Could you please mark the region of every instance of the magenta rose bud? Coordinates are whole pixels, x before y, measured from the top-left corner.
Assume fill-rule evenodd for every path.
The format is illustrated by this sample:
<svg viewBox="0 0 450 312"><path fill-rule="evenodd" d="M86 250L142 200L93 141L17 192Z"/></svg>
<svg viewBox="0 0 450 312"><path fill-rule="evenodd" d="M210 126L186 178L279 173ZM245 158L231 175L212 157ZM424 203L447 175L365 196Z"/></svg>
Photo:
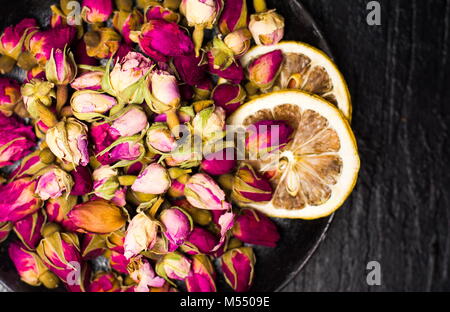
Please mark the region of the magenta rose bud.
<svg viewBox="0 0 450 312"><path fill-rule="evenodd" d="M248 77L251 82L256 86L264 90L269 89L274 83L280 72L281 67L284 58L281 50L275 50L258 57L252 61L248 68Z"/></svg>
<svg viewBox="0 0 450 312"><path fill-rule="evenodd" d="M84 260L91 260L95 259L100 256L105 252L106 248L106 237L103 235L87 233L83 235L81 246L81 253Z"/></svg>
<svg viewBox="0 0 450 312"><path fill-rule="evenodd" d="M113 19L113 25L116 30L120 32L123 37L125 42L129 44L133 42L130 38L130 32L139 30L144 21L144 17L138 9L134 9L134 10L130 12L122 11L115 11Z"/></svg>
<svg viewBox="0 0 450 312"><path fill-rule="evenodd" d="M180 208L176 207L171 208L163 210L159 218L165 228L163 233L168 238L169 242L176 246L181 246L188 237L193 229L193 222L191 216L186 212Z"/></svg>
<svg viewBox="0 0 450 312"><path fill-rule="evenodd" d="M3 243L8 237L10 233L13 228L13 224L10 222L0 222L0 243Z"/></svg>
<svg viewBox="0 0 450 312"><path fill-rule="evenodd" d="M12 58L13 60L17 60L24 49L23 48L25 38L31 31L39 29L36 21L33 17L24 19L16 25L13 25L6 28L0 37L0 54Z"/></svg>
<svg viewBox="0 0 450 312"><path fill-rule="evenodd" d="M144 111L140 107L136 106L129 106L129 109L125 109L123 114L113 121L112 125L110 130L112 134L122 137L132 136L141 132L147 127L148 123L147 116Z"/></svg>
<svg viewBox="0 0 450 312"><path fill-rule="evenodd" d="M231 205L226 201L225 194L223 191L209 175L199 173L191 177L185 188L185 195L190 204L197 208L201 209L212 210L227 210L231 209Z"/></svg>
<svg viewBox="0 0 450 312"><path fill-rule="evenodd" d="M90 24L102 23L107 21L113 12L113 5L112 0L83 0L82 5L82 11L81 13L84 20L85 21Z"/></svg>
<svg viewBox="0 0 450 312"><path fill-rule="evenodd" d="M16 222L36 212L42 205L42 201L34 195L37 182L30 178L26 177L14 181L8 184L0 185L0 222L9 222L7 221Z"/></svg>
<svg viewBox="0 0 450 312"><path fill-rule="evenodd" d="M192 258L191 270L188 276L185 280L186 286L188 292L216 292L217 290L215 282L216 275L214 267L211 261L208 256L204 255L194 255Z"/></svg>
<svg viewBox="0 0 450 312"><path fill-rule="evenodd" d="M186 56L178 56L173 59L174 65L182 81L191 86L195 86L201 83L207 79L207 65L200 65L201 59L196 57L193 55Z"/></svg>
<svg viewBox="0 0 450 312"><path fill-rule="evenodd" d="M127 229L124 244L124 256L129 259L139 254L140 252L152 249L156 242L158 231L158 223L146 214L146 213L142 212L134 217L131 221Z"/></svg>
<svg viewBox="0 0 450 312"><path fill-rule="evenodd" d="M284 35L284 29L285 25L284 18L280 15L275 12L275 10L271 10L266 12L254 14L251 17L249 25L249 28L257 45L274 45L281 41Z"/></svg>
<svg viewBox="0 0 450 312"><path fill-rule="evenodd" d="M226 0L224 4L223 10L218 23L220 32L224 35L226 35L239 29L247 27L248 16L246 0Z"/></svg>
<svg viewBox="0 0 450 312"><path fill-rule="evenodd" d="M86 44L84 40L79 40L79 41L75 46L74 50L74 54L76 62L78 65L82 65L97 66L99 62L95 57L93 57L89 56L87 52L87 48Z"/></svg>
<svg viewBox="0 0 450 312"><path fill-rule="evenodd" d="M195 227L191 233L185 243L181 246L181 250L187 254L191 255L204 254L208 254L212 253L219 242L218 238L213 234L207 230L203 228L199 227Z"/></svg>
<svg viewBox="0 0 450 312"><path fill-rule="evenodd" d="M145 15L146 21L155 20L165 20L163 21L178 23L180 20L180 15L177 13L168 8L166 8L160 5L151 5L145 9Z"/></svg>
<svg viewBox="0 0 450 312"><path fill-rule="evenodd" d="M4 114L5 116L9 117L12 115L17 104L21 101L22 97L20 88L20 84L16 80L4 77L0 77L0 112Z"/></svg>
<svg viewBox="0 0 450 312"><path fill-rule="evenodd" d="M249 290L252 285L253 281L254 273L254 267L256 260L254 253L252 248L248 247L242 247L227 251L221 258L221 266L226 282L237 292L245 292Z"/></svg>
<svg viewBox="0 0 450 312"><path fill-rule="evenodd" d="M192 41L183 29L175 23L168 22L161 20L151 20L142 26L142 27L140 32L132 32L131 37L133 41L138 43L144 53L145 53L157 61L166 61L168 57L172 57L184 55L190 55L193 51L194 47Z"/></svg>
<svg viewBox="0 0 450 312"><path fill-rule="evenodd" d="M97 91L101 89L102 87L101 85L104 74L103 72L99 71L91 71L93 72L88 72L84 73L79 76L71 83L71 87L76 90L80 91L81 90L90 90Z"/></svg>
<svg viewBox="0 0 450 312"><path fill-rule="evenodd" d="M244 243L265 246L275 248L280 238L276 225L266 216L252 209L243 209L240 215L236 219L233 229L233 235Z"/></svg>
<svg viewBox="0 0 450 312"><path fill-rule="evenodd" d="M245 77L244 71L241 65L237 63L233 63L225 69L222 69L216 65L216 60L214 56L211 51L207 53L208 69L210 73L224 79L229 80L233 83L238 84L242 81Z"/></svg>
<svg viewBox="0 0 450 312"><path fill-rule="evenodd" d="M46 222L46 215L42 210L38 210L37 212L24 218L24 219L17 221L14 225L14 230L16 234L25 246L30 250L34 250L37 246L39 242L42 237L41 233L44 226Z"/></svg>
<svg viewBox="0 0 450 312"><path fill-rule="evenodd" d="M166 123L162 123L154 122L148 131L146 139L147 147L152 151L156 153L169 153L174 150L177 146L175 137L172 134L169 128Z"/></svg>
<svg viewBox="0 0 450 312"><path fill-rule="evenodd" d="M112 163L113 162L120 161L127 161L132 162L138 160L145 153L145 149L144 145L140 142L126 142L118 145L112 149L110 154Z"/></svg>
<svg viewBox="0 0 450 312"><path fill-rule="evenodd" d="M68 197L61 197L54 199L49 199L45 204L45 208L48 218L48 222L62 223L65 218L70 211L77 203L77 197L71 195Z"/></svg>
<svg viewBox="0 0 450 312"><path fill-rule="evenodd" d="M241 85L237 84L223 83L225 84L220 84L213 90L212 94L212 98L214 101L215 105L222 107L226 112L228 117L234 112L245 102L247 95L245 89Z"/></svg>
<svg viewBox="0 0 450 312"><path fill-rule="evenodd" d="M271 153L279 150L286 146L290 142L293 130L290 126L283 121L260 121L247 128L247 136L245 142L247 152L253 157L263 156L267 153Z"/></svg>
<svg viewBox="0 0 450 312"><path fill-rule="evenodd" d="M76 78L77 74L77 65L74 58L73 53L68 51L67 47L63 49L56 49L52 50L50 58L45 67L47 80L57 85L68 85Z"/></svg>
<svg viewBox="0 0 450 312"><path fill-rule="evenodd" d="M14 265L22 281L32 286L39 286L43 285L48 288L51 289L58 287L59 281L57 277L52 273L49 270L38 255L34 252L27 250L23 244L15 242L13 242L9 245L8 254Z"/></svg>
<svg viewBox="0 0 450 312"><path fill-rule="evenodd" d="M75 170L71 171L72 178L74 182L71 193L69 194L76 196L83 196L91 192L93 187L93 182L91 174L89 167L78 166Z"/></svg>
<svg viewBox="0 0 450 312"><path fill-rule="evenodd" d="M254 169L248 164L243 163L240 167L237 172L233 182L233 188L232 195L233 199L239 202L244 203L267 202L271 200L273 196L273 189L270 183L256 173Z"/></svg>
<svg viewBox="0 0 450 312"><path fill-rule="evenodd" d="M42 200L55 199L59 197L63 196L63 194L70 194L72 187L74 183L71 175L63 170L56 166L49 166L41 171L38 175L39 176L38 181L36 188L36 193Z"/></svg>
<svg viewBox="0 0 450 312"><path fill-rule="evenodd" d="M180 253L176 252L172 252L165 255L160 259L158 261L155 269L157 274L162 277L171 282L171 280L178 280L182 281L188 276L191 269L191 265L192 261L185 256Z"/></svg>
<svg viewBox="0 0 450 312"><path fill-rule="evenodd" d="M120 281L114 273L110 272L100 272L95 275L88 288L88 292L121 292L122 290L121 283Z"/></svg>
<svg viewBox="0 0 450 312"><path fill-rule="evenodd" d="M217 176L230 173L237 165L234 149L232 148L228 148L221 151L205 156L205 158L202 162L201 167L202 170L210 175Z"/></svg>
<svg viewBox="0 0 450 312"><path fill-rule="evenodd" d="M171 180L169 175L166 169L161 165L157 163L153 163L143 170L131 187L133 191L134 191L146 194L151 194L155 195L164 194L169 189L171 184Z"/></svg>

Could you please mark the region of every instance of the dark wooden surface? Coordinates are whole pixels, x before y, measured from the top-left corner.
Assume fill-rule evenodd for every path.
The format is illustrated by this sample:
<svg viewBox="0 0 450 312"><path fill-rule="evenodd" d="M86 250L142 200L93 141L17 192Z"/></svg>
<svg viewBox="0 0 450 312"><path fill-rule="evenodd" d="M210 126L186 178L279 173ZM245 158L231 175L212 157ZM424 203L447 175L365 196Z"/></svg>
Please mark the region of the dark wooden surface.
<svg viewBox="0 0 450 312"><path fill-rule="evenodd" d="M350 201L337 214L327 238L305 268L285 290L289 291L450 291L450 231L450 143L449 139L450 115L450 57L450 0L381 0L382 26L368 26L366 22L368 0L301 0L302 4L308 9L327 39L338 63L348 81L354 101L354 128L358 139L362 160L362 169L358 185ZM381 264L382 286L368 286L366 282L366 266L369 261L377 261Z"/></svg>

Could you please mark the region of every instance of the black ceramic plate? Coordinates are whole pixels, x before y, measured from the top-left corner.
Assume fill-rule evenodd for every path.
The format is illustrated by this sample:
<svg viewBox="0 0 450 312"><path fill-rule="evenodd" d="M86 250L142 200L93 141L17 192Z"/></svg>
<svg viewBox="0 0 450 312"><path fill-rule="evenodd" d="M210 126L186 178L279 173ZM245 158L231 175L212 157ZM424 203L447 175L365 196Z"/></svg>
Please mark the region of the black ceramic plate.
<svg viewBox="0 0 450 312"><path fill-rule="evenodd" d="M282 290L296 275L305 265L324 238L332 219L331 217L313 221L285 220L275 220L280 230L281 240L278 247L274 249L256 247L257 259L255 282L252 291L272 292ZM311 17L297 0L266 0L269 8L276 8L278 12L286 18L286 32L285 39L306 42L326 52L331 56L328 45ZM34 17L39 19L42 25L47 25L50 18L50 5L59 1L45 0L16 0L12 1L3 1L0 22L0 29L3 30L6 26L16 23L26 17ZM9 260L4 245L0 249L0 289L2 283L9 291L36 291L37 289L28 286L20 281L16 272ZM219 289L229 289L219 280ZM249 7L252 7L249 0Z"/></svg>

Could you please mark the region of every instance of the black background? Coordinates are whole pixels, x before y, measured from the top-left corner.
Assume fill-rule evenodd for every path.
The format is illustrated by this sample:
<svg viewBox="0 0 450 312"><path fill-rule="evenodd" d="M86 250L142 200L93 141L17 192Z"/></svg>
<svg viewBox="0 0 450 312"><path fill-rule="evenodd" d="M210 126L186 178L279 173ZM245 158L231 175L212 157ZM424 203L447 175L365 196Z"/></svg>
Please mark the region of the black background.
<svg viewBox="0 0 450 312"><path fill-rule="evenodd" d="M362 167L359 183L348 204L338 212L324 243L299 275L285 290L291 291L450 291L450 234L449 230L450 214L449 128L450 124L450 62L449 58L450 14L450 0L381 0L382 26L369 26L366 22L368 0L301 0L302 4L308 9L329 43L337 62L348 81L354 102L354 115L353 124L360 148ZM369 261L377 261L381 264L382 286L368 286L366 282L366 266Z"/></svg>

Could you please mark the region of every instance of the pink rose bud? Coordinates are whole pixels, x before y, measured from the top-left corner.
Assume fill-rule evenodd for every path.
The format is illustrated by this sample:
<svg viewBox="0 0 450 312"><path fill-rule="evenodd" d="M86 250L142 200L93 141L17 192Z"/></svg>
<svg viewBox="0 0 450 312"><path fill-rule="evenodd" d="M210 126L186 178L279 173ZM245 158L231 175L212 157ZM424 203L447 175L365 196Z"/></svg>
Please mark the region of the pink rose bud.
<svg viewBox="0 0 450 312"><path fill-rule="evenodd" d="M281 50L275 50L259 57L252 61L248 68L248 77L251 82L256 86L264 90L271 88L275 81L279 75L282 63L284 58Z"/></svg>
<svg viewBox="0 0 450 312"><path fill-rule="evenodd" d="M235 156L235 152L233 148L228 148L218 152L205 156L205 158L202 162L201 167L202 170L210 175L217 176L229 173L236 168L237 164L236 158Z"/></svg>
<svg viewBox="0 0 450 312"><path fill-rule="evenodd" d="M215 105L222 107L226 112L228 117L234 112L245 102L247 95L245 89L241 85L237 84L223 83L225 84L220 84L216 86L212 93L212 98L214 101Z"/></svg>
<svg viewBox="0 0 450 312"><path fill-rule="evenodd" d="M139 133L145 129L148 125L148 121L147 116L143 110L143 109L138 106L128 106L129 109L125 109L119 117L113 121L110 131L115 135L122 137L132 136Z"/></svg>
<svg viewBox="0 0 450 312"><path fill-rule="evenodd" d="M34 195L37 182L31 178L25 177L4 185L0 185L0 222L9 222L7 221L16 222L36 212L42 206L42 201Z"/></svg>
<svg viewBox="0 0 450 312"><path fill-rule="evenodd" d="M46 62L51 58L52 50L63 49L67 46L71 45L76 36L77 31L75 27L69 26L62 26L60 27L54 28L32 32L27 38L25 45L27 49L38 61L40 65L45 66Z"/></svg>
<svg viewBox="0 0 450 312"><path fill-rule="evenodd" d="M5 116L10 117L13 113L16 106L22 99L21 91L20 88L20 84L16 80L4 77L0 77L0 112L4 114Z"/></svg>
<svg viewBox="0 0 450 312"><path fill-rule="evenodd" d="M265 246L275 248L280 238L276 225L266 216L252 209L243 209L241 213L236 220L233 229L233 235L244 243Z"/></svg>
<svg viewBox="0 0 450 312"><path fill-rule="evenodd" d="M226 35L237 30L247 27L248 14L247 9L247 5L246 0L228 0L224 2L224 7L222 12L218 23L220 31L224 35Z"/></svg>
<svg viewBox="0 0 450 312"><path fill-rule="evenodd" d="M244 28L240 29L228 34L224 39L224 43L232 50L236 58L239 58L246 54L249 49L250 49L252 36L248 29Z"/></svg>
<svg viewBox="0 0 450 312"><path fill-rule="evenodd" d="M145 15L146 21L155 20L163 20L169 22L178 23L180 20L180 15L177 13L168 8L166 8L160 5L151 5L147 7L145 11Z"/></svg>
<svg viewBox="0 0 450 312"><path fill-rule="evenodd" d="M133 142L132 137L130 137L129 141L120 144L113 148L110 153L112 163L118 161L128 162L121 164L118 163L114 166L119 167L126 166L129 162L133 162L143 157L145 153L145 149L144 145L140 142Z"/></svg>
<svg viewBox="0 0 450 312"><path fill-rule="evenodd" d="M160 276L164 278L171 283L171 280L178 280L182 281L188 276L191 269L191 265L192 261L180 253L176 252L172 252L165 255L160 259L158 261L156 265L156 273Z"/></svg>
<svg viewBox="0 0 450 312"><path fill-rule="evenodd" d="M187 240L181 247L182 251L189 255L205 254L209 254L213 252L215 247L217 246L219 241L217 237L206 229L199 227L194 227L194 228Z"/></svg>
<svg viewBox="0 0 450 312"><path fill-rule="evenodd" d="M82 74L75 79L71 84L71 87L76 90L80 91L81 90L91 90L96 91L101 89L102 87L101 85L104 74L103 72L99 71L90 71L92 72L87 72Z"/></svg>
<svg viewBox="0 0 450 312"><path fill-rule="evenodd" d="M188 292L216 292L217 290L215 282L216 274L212 263L208 256L204 255L194 255L192 258L191 272L190 273L185 280L186 286Z"/></svg>
<svg viewBox="0 0 450 312"><path fill-rule="evenodd" d="M112 108L118 104L115 98L99 92L95 91L87 90L82 91L78 91L73 94L71 99L71 103L72 110L75 116L79 119L85 121L92 121L99 118L108 111Z"/></svg>
<svg viewBox="0 0 450 312"><path fill-rule="evenodd" d="M0 243L2 243L8 238L9 234L13 228L13 224L10 222L1 222L0 225Z"/></svg>
<svg viewBox="0 0 450 312"><path fill-rule="evenodd" d="M151 74L151 90L152 94L159 103L152 103L151 108L154 111L158 113L162 113L173 108L178 108L181 98L176 77L164 71L158 71Z"/></svg>
<svg viewBox="0 0 450 312"><path fill-rule="evenodd" d="M82 0L82 11L81 13L84 20L85 21L90 24L102 23L107 21L113 12L113 5L112 0Z"/></svg>
<svg viewBox="0 0 450 312"><path fill-rule="evenodd" d="M35 142L36 137L31 126L27 126L21 122L15 116L7 117L4 114L0 112L0 123L2 126L0 130L0 168L12 165L17 161L29 154L31 149L35 147L36 143Z"/></svg>
<svg viewBox="0 0 450 312"><path fill-rule="evenodd" d="M124 256L129 259L139 254L140 252L152 249L156 242L156 238L158 233L158 223L154 220L149 217L146 213L142 212L134 217L131 221L127 229L124 245L125 251Z"/></svg>
<svg viewBox="0 0 450 312"><path fill-rule="evenodd" d="M88 288L88 292L121 292L122 290L121 283L117 276L114 273L110 272L98 272L93 278Z"/></svg>
<svg viewBox="0 0 450 312"><path fill-rule="evenodd" d="M56 198L63 196L63 194L70 194L72 187L74 183L71 175L63 170L56 166L49 166L41 171L38 175L39 176L38 181L36 188L36 192L42 200L47 200L51 198L55 199Z"/></svg>
<svg viewBox="0 0 450 312"><path fill-rule="evenodd" d="M230 210L232 205L226 202L225 194L223 191L209 175L199 173L193 176L188 182L185 188L185 195L190 204L197 208L201 209L212 210Z"/></svg>
<svg viewBox="0 0 450 312"><path fill-rule="evenodd" d="M89 163L88 140L87 135L88 129L86 125L74 118L68 118L67 120L59 122L56 126L48 130L46 136L46 143L54 155L60 159L67 162L72 163L74 167L80 165L85 166Z"/></svg>
<svg viewBox="0 0 450 312"><path fill-rule="evenodd" d="M83 196L91 192L93 187L93 182L91 174L89 167L78 166L75 170L71 171L71 173L74 183L72 190L70 194L76 196Z"/></svg>
<svg viewBox="0 0 450 312"><path fill-rule="evenodd" d="M32 286L39 286L43 285L47 288L52 289L57 288L60 280L51 272L49 270L40 257L34 252L28 250L22 243L13 242L9 244L8 252L9 256L13 263L22 281Z"/></svg>
<svg viewBox="0 0 450 312"><path fill-rule="evenodd" d="M242 247L227 251L221 258L221 266L226 282L237 292L247 292L250 288L252 286L254 274L254 266L256 261L254 253L252 248L248 247Z"/></svg>
<svg viewBox="0 0 450 312"><path fill-rule="evenodd" d="M226 121L225 123L226 114L224 108L211 106L201 111L194 117L193 121L194 133L200 137L205 143L210 142L214 142L221 139L225 136L225 131Z"/></svg>
<svg viewBox="0 0 450 312"><path fill-rule="evenodd" d="M207 65L200 65L201 61L201 58L198 58L193 55L189 55L187 56L176 56L173 60L174 65L182 81L191 86L195 86L201 83L207 79Z"/></svg>
<svg viewBox="0 0 450 312"><path fill-rule="evenodd" d="M157 122L152 124L147 133L146 139L147 147L153 152L160 154L169 153L173 151L177 147L176 140L166 123L159 123Z"/></svg>
<svg viewBox="0 0 450 312"><path fill-rule="evenodd" d="M143 52L157 61L165 62L168 57L172 57L184 55L190 55L193 51L194 47L191 39L182 28L175 23L168 22L161 20L151 20L144 24L139 32L132 32L131 37L133 41L138 43Z"/></svg>
<svg viewBox="0 0 450 312"><path fill-rule="evenodd" d="M163 287L165 283L164 279L156 275L152 266L147 260L142 257L135 257L130 263L128 267L129 275L138 285L134 289L135 292L149 292L149 287Z"/></svg>
<svg viewBox="0 0 450 312"><path fill-rule="evenodd" d="M263 156L267 153L271 153L279 150L286 146L290 142L293 131L291 127L283 121L260 121L247 128L247 136L245 142L247 152L253 157Z"/></svg>
<svg viewBox="0 0 450 312"><path fill-rule="evenodd" d="M61 197L54 199L49 199L45 205L45 209L47 213L48 221L51 222L62 223L65 218L70 211L77 203L77 197L71 195L67 197Z"/></svg>
<svg viewBox="0 0 450 312"><path fill-rule="evenodd" d="M233 186L233 190L232 195L233 199L239 202L244 203L267 202L271 200L273 196L273 189L269 182L263 178L258 175L250 165L244 163L239 168L234 179Z"/></svg>
<svg viewBox="0 0 450 312"><path fill-rule="evenodd" d="M81 254L84 260L92 260L97 258L103 254L107 248L106 243L106 239L105 235L93 234L88 233L83 235L83 238L81 244Z"/></svg>
<svg viewBox="0 0 450 312"><path fill-rule="evenodd" d="M114 196L120 185L118 179L118 170L114 169L107 165L105 166L100 166L94 171L92 176L94 181L93 187L94 189L94 193L97 197L102 198L106 200L111 200Z"/></svg>
<svg viewBox="0 0 450 312"><path fill-rule="evenodd" d="M170 188L171 180L166 169L161 165L157 163L152 163L145 169L141 173L131 187L133 191L142 193L147 194L151 194L155 195L164 194Z"/></svg>
<svg viewBox="0 0 450 312"><path fill-rule="evenodd" d="M68 230L83 233L108 234L118 230L125 226L127 218L123 210L115 205L102 199L98 199L80 204L74 207L69 213L63 223L64 227Z"/></svg>
<svg viewBox="0 0 450 312"><path fill-rule="evenodd" d="M128 271L127 268L130 262L124 255L125 254L115 251L107 251L106 254L106 258L108 258L110 266L112 269L119 273L128 275Z"/></svg>
<svg viewBox="0 0 450 312"><path fill-rule="evenodd" d="M76 78L77 74L77 65L74 58L73 53L68 51L66 46L64 50L60 49L56 49L52 50L50 58L45 67L47 80L57 85L68 85Z"/></svg>
<svg viewBox="0 0 450 312"><path fill-rule="evenodd" d="M193 223L192 219L189 214L180 208L176 207L171 208L163 210L160 216L160 220L165 227L164 234L167 238L171 244L175 245L176 247L181 246L188 237L193 229Z"/></svg>
<svg viewBox="0 0 450 312"><path fill-rule="evenodd" d="M119 137L118 135L112 133L111 126L107 123L96 124L92 125L89 132L90 138L93 144L93 150L97 160L103 165L107 165L115 162L111 158L111 154L107 152L103 154L100 154L103 152L113 144Z"/></svg>
<svg viewBox="0 0 450 312"><path fill-rule="evenodd" d="M130 38L130 34L132 31L136 31L140 29L144 21L144 17L138 9L134 9L134 10L130 12L122 11L115 11L113 19L113 25L116 30L120 32L123 37L125 42L129 44L133 42Z"/></svg>
<svg viewBox="0 0 450 312"><path fill-rule="evenodd" d="M221 68L216 65L217 61L211 51L207 52L208 70L212 74L224 79L229 80L233 83L238 84L242 81L245 77L244 71L241 65L237 63L231 63L231 65L224 69Z"/></svg>
<svg viewBox="0 0 450 312"><path fill-rule="evenodd" d="M24 219L17 221L14 225L14 230L16 234L21 241L29 250L34 250L37 246L39 242L42 237L41 232L46 222L46 215L42 210L38 210L37 212L24 218Z"/></svg>
<svg viewBox="0 0 450 312"><path fill-rule="evenodd" d="M274 45L281 41L284 35L284 29L285 25L284 18L280 15L275 12L275 10L272 10L265 12L251 15L249 26L249 28L257 45Z"/></svg>
<svg viewBox="0 0 450 312"><path fill-rule="evenodd" d="M12 58L13 60L17 60L24 49L23 50L24 41L26 36L33 31L38 29L38 26L36 20L31 18L24 19L16 25L13 25L6 28L0 37L0 54Z"/></svg>

